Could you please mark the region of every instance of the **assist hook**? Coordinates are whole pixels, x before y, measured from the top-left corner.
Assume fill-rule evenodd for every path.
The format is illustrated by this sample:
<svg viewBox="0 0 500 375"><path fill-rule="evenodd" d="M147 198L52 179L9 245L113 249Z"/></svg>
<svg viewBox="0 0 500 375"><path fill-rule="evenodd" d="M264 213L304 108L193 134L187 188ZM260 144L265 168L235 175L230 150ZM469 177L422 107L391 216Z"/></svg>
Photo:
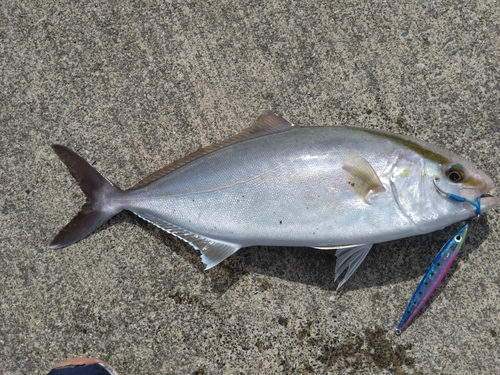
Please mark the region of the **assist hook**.
<svg viewBox="0 0 500 375"><path fill-rule="evenodd" d="M435 177L433 180L434 185L437 191L441 194L449 198L459 202L467 202L472 205L476 209L475 212L477 216L480 216L481 214L480 200L482 196L477 198L477 201L475 202L464 197L459 196L451 193L447 193L444 191L437 185L437 181L439 181L439 179Z"/></svg>

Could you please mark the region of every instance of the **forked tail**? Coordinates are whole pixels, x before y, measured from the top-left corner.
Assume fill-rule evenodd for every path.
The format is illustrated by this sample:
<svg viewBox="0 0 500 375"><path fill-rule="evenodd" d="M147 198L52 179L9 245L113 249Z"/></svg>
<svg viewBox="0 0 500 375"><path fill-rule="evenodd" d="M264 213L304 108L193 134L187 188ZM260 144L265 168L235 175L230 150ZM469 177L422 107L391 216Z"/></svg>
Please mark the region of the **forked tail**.
<svg viewBox="0 0 500 375"><path fill-rule="evenodd" d="M66 147L61 145L52 145L52 147L61 160L65 163L69 171L75 179L86 196L87 199L81 210L54 238L49 246L51 248L61 248L72 244L83 238L89 234L122 210L122 198L125 193L120 189L115 186L103 176L90 164L78 154Z"/></svg>

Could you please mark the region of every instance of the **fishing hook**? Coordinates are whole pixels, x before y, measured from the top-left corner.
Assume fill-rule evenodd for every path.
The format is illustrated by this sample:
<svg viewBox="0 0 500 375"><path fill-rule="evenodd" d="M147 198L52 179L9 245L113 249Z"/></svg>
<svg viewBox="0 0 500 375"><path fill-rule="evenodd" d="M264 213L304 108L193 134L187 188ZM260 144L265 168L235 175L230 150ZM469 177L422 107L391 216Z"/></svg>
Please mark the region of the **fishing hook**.
<svg viewBox="0 0 500 375"><path fill-rule="evenodd" d="M477 216L480 216L481 214L480 200L482 196L478 197L476 202L475 202L464 197L459 196L451 193L447 193L440 188L437 184L438 178L434 178L433 181L435 187L438 192L443 195L449 198L459 202L467 202L472 205L476 209L475 212Z"/></svg>

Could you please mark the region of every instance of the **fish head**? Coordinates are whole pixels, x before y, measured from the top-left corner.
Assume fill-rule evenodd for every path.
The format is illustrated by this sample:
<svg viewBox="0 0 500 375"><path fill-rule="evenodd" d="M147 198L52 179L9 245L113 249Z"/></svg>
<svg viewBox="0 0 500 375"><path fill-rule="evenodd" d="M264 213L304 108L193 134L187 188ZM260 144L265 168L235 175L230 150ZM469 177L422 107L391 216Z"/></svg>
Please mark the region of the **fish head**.
<svg viewBox="0 0 500 375"><path fill-rule="evenodd" d="M439 164L435 177L437 186L443 191L447 193L462 197L475 202L480 197L481 211L485 212L496 206L499 202L499 198L488 195L489 192L495 188L495 183L487 174L470 161L451 152L447 152L447 156L448 162Z"/></svg>
<svg viewBox="0 0 500 375"><path fill-rule="evenodd" d="M389 180L383 180L385 186L389 185L394 199L404 215L419 226L421 222L427 222L431 226L438 222L442 222L441 228L476 215L476 208L466 201L460 202L449 197L449 193L476 203L479 198L482 213L491 209L499 203L499 198L487 194L496 187L494 181L474 164L468 160L443 148L409 136L370 129L365 131L397 146L388 159L381 176Z"/></svg>
<svg viewBox="0 0 500 375"><path fill-rule="evenodd" d="M476 215L476 208L466 201L461 202L450 198L450 194L464 198L475 203L480 198L481 213L485 212L496 206L499 202L498 198L486 194L495 187L495 183L490 177L471 162L464 158L447 150L413 138L397 136L404 140L399 143L407 147L399 147L390 158L384 173L388 176L393 197L402 213L417 226L422 233L443 228L456 222L467 219Z"/></svg>

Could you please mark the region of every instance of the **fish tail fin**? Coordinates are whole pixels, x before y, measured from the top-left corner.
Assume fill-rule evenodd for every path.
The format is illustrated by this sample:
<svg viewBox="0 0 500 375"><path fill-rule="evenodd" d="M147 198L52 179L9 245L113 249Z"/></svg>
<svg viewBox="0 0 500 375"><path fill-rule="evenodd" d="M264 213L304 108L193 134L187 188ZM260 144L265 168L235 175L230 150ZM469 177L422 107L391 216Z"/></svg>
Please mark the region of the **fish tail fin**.
<svg viewBox="0 0 500 375"><path fill-rule="evenodd" d="M86 196L86 201L81 210L54 238L48 247L53 248L61 248L72 244L85 237L118 213L123 210L121 197L126 193L114 185L103 176L90 164L83 158L75 152L64 146L60 145L52 145L52 147L61 160L64 162L72 176L73 176Z"/></svg>

